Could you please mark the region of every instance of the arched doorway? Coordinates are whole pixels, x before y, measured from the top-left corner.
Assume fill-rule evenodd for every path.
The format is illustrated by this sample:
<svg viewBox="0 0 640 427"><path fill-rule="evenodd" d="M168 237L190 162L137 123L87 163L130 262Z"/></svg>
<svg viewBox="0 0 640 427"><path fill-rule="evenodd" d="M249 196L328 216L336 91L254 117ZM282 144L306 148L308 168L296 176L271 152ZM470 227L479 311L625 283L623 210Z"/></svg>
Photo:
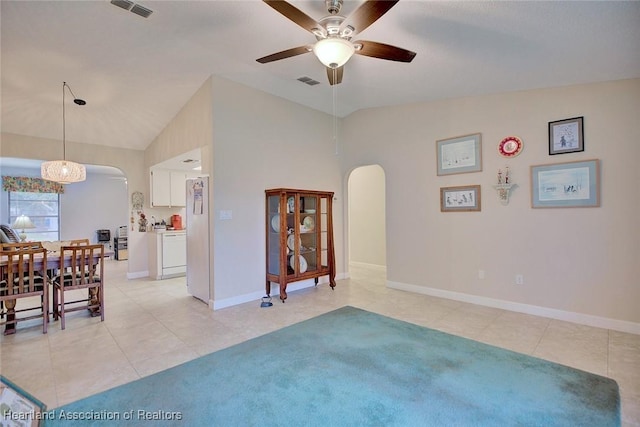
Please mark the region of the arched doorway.
<svg viewBox="0 0 640 427"><path fill-rule="evenodd" d="M378 165L367 165L355 169L350 173L348 181L348 256L349 268L351 277L371 271L379 273L384 272L386 278L386 213L385 174L383 168Z"/></svg>

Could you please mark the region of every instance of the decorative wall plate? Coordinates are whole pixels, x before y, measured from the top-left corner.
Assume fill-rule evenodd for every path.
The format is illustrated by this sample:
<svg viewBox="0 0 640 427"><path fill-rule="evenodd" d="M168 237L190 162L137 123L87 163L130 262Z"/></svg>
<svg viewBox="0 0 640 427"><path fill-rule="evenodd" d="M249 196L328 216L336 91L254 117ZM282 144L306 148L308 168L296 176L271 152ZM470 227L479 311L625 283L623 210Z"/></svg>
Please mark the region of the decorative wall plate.
<svg viewBox="0 0 640 427"><path fill-rule="evenodd" d="M515 136L510 136L503 139L498 146L498 150L501 155L505 157L514 157L518 155L522 151L523 145L521 139Z"/></svg>

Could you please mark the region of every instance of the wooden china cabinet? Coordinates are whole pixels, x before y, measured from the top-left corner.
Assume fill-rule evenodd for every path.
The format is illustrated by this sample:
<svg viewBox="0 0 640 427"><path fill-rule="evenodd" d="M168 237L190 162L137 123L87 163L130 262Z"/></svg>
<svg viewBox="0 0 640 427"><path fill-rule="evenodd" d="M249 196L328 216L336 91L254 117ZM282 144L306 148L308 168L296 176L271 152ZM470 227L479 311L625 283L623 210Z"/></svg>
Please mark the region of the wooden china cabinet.
<svg viewBox="0 0 640 427"><path fill-rule="evenodd" d="M286 289L288 283L309 279L314 279L317 286L319 277L328 276L331 288L335 288L335 266L332 215L333 192L281 188L265 190L266 198L266 295L270 296L272 283L279 283L280 298L283 303L287 297Z"/></svg>

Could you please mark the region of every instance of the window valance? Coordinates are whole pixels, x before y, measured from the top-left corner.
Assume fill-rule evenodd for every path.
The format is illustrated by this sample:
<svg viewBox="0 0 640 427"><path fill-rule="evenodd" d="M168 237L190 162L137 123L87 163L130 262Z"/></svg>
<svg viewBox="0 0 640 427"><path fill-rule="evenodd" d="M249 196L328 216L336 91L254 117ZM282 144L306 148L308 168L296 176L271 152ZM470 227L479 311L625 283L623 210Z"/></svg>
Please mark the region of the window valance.
<svg viewBox="0 0 640 427"><path fill-rule="evenodd" d="M42 179L43 178L22 177L2 176L2 186L4 191L21 192L44 193L53 193L64 194L64 186L59 183Z"/></svg>

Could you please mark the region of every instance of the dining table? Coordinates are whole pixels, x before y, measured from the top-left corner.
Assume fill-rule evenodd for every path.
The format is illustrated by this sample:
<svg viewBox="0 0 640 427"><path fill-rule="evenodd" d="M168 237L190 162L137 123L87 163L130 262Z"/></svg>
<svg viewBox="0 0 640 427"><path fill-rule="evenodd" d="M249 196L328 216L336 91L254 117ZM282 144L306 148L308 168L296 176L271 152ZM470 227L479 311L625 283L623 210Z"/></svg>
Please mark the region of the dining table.
<svg viewBox="0 0 640 427"><path fill-rule="evenodd" d="M72 263L72 256L68 253L62 261L59 251L60 244L56 244L47 246L42 241L44 249L47 249L46 264L43 269L43 256L36 256L34 261L34 270L39 271L47 270L47 283L51 284L53 278L61 268L71 267ZM7 322L4 334L7 335L15 333L16 323L8 323L15 320L15 308L8 310L6 314L7 318ZM7 266L8 262L8 256L0 254L0 269ZM96 304L98 296L95 292L89 295L91 299L88 305ZM104 257L109 257L113 255L113 251L105 250ZM93 257L96 263L99 262L100 255L96 253ZM93 317L101 313L92 312ZM15 304L8 304L6 305L15 307ZM79 255L76 259L81 259Z"/></svg>

